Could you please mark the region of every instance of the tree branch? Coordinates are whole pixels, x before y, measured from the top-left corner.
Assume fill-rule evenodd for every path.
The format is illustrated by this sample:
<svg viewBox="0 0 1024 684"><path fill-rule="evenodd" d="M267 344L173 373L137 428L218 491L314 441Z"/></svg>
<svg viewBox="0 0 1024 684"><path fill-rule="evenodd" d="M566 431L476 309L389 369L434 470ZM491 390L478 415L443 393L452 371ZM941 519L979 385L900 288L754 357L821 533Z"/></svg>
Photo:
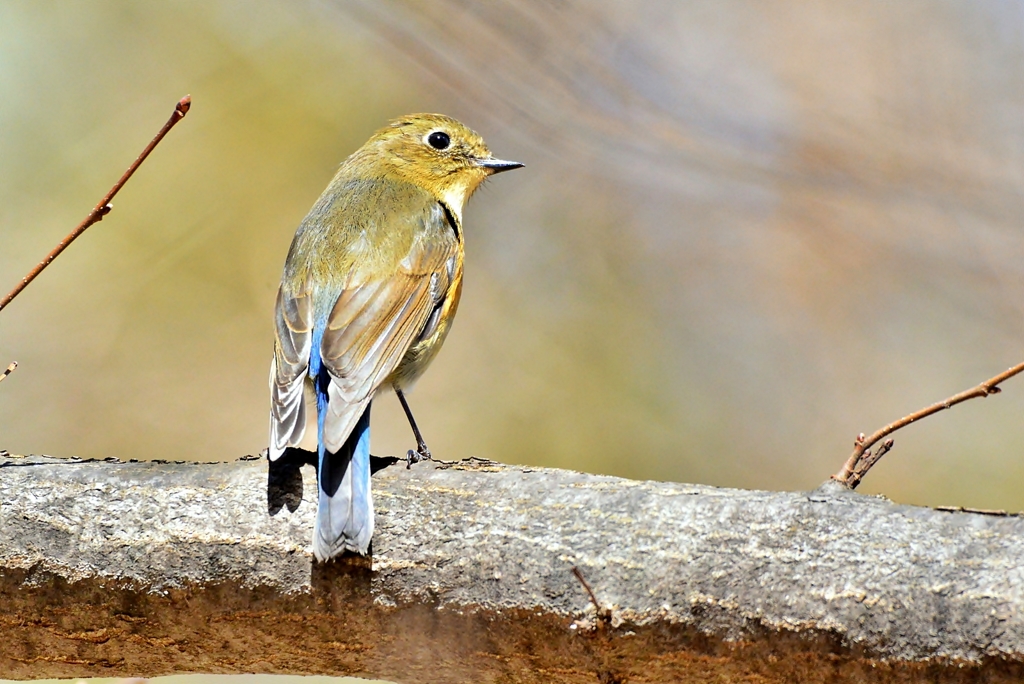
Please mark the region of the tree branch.
<svg viewBox="0 0 1024 684"><path fill-rule="evenodd" d="M312 467L293 453L269 466L265 460L213 464L89 462L0 456L0 667L9 678L151 675L190 671L332 674L422 682L756 681L761 682L853 682L1024 682L1024 548L1024 518L935 511L858 495L831 481L814 492L777 493L622 480L567 471L507 466L482 461L385 468L373 477L376 520L372 558L316 564L308 551L317 496ZM590 629L596 598L613 609L606 629ZM573 566L584 572L592 592L581 591Z"/></svg>
<svg viewBox="0 0 1024 684"><path fill-rule="evenodd" d="M894 443L892 439L886 440L873 455L870 450L872 446L894 432L914 422L968 400L1000 393L998 385L1010 378L1024 371L1023 362L974 387L910 414L884 427L866 437L862 432L854 441L854 450L843 466L832 478L850 489L855 489L867 473L881 457L891 449Z"/></svg>
<svg viewBox="0 0 1024 684"><path fill-rule="evenodd" d="M186 95L177 104L170 118L122 176L79 225L70 233L0 301L0 311L4 308L79 236L88 228L99 221L112 210L111 201L158 144L177 122L181 120L189 110L191 102L190 96Z"/></svg>
<svg viewBox="0 0 1024 684"><path fill-rule="evenodd" d="M10 363L8 367L0 374L0 383L5 379L18 367L18 363L16 361Z"/></svg>

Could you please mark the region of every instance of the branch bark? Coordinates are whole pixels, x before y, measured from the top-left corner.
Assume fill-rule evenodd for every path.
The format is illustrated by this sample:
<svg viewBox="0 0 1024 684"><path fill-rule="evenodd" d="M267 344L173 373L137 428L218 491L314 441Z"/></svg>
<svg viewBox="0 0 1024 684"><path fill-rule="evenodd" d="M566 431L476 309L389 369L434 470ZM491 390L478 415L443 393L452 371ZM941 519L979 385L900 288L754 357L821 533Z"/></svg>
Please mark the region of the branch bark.
<svg viewBox="0 0 1024 684"><path fill-rule="evenodd" d="M910 507L852 493L833 481L810 493L774 493L628 480L478 461L385 468L373 477L378 519L371 558L316 565L307 551L316 501L312 469L288 458L269 473L266 460L210 464L93 462L13 457L0 451L0 662L9 676L27 678L166 674L177 671L348 674L418 682L802 681L1020 681L1024 674L1024 519ZM612 605L611 625L598 630L595 607L572 572L576 565L602 605Z"/></svg>
<svg viewBox="0 0 1024 684"><path fill-rule="evenodd" d="M843 466L832 478L852 490L856 488L870 469L892 448L894 443L892 439L886 439L873 454L870 448L879 441L898 430L914 422L971 399L984 397L1001 392L999 385L1003 382L1024 371L1023 362L971 388L908 415L885 426L867 437L862 433L855 439L853 451Z"/></svg>
<svg viewBox="0 0 1024 684"><path fill-rule="evenodd" d="M0 382L7 378L10 374L16 370L19 364L15 361L10 363L7 367L0 375Z"/></svg>
<svg viewBox="0 0 1024 684"><path fill-rule="evenodd" d="M0 302L0 311L4 308L77 238L87 229L104 218L113 208L110 203L116 195L169 131L187 114L191 105L191 98L187 95L177 103L171 116L122 176L76 228L58 243L56 247L21 280Z"/></svg>

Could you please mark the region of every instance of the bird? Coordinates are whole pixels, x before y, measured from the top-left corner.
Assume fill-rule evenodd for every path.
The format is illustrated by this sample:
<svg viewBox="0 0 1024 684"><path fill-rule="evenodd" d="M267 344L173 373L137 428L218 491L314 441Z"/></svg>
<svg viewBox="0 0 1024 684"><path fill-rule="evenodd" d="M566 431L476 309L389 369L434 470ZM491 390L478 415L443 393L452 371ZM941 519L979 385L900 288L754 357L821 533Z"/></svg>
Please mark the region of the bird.
<svg viewBox="0 0 1024 684"><path fill-rule="evenodd" d="M410 462L431 458L404 394L436 356L450 329L460 300L463 278L464 241L462 211L467 200L489 176L524 166L493 157L483 138L457 120L441 114L412 114L392 120L342 163L335 176L297 228L285 261L275 307L275 341L270 373L271 412L269 457L273 462L302 440L306 426L306 386L312 390L317 416L317 508L311 549L321 563L347 552L368 555L373 534L374 520L370 475L370 407L377 392L393 388L408 417L418 447L407 455Z"/></svg>

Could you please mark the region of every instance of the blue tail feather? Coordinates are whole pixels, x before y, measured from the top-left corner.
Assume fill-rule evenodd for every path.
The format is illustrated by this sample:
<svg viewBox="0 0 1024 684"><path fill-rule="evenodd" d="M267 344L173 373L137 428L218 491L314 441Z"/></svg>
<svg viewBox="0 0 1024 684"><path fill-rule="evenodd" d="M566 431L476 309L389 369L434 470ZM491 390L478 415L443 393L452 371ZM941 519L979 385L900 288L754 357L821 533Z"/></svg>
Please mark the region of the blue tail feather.
<svg viewBox="0 0 1024 684"><path fill-rule="evenodd" d="M320 368L315 387L318 417L318 506L313 538L313 552L319 560L324 561L345 551L352 551L365 555L369 547L374 525L372 496L370 485L370 405L368 404L343 446L335 453L328 452L324 446L323 431L328 404L327 390L331 379L325 368Z"/></svg>

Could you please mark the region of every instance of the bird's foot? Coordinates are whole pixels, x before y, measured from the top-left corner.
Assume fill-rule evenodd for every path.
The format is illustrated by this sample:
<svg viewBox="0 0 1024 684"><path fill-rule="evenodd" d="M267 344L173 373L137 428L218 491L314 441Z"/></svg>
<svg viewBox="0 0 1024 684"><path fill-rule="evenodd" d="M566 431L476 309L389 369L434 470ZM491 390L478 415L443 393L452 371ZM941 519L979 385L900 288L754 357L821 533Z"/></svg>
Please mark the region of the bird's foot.
<svg viewBox="0 0 1024 684"><path fill-rule="evenodd" d="M419 462L433 460L431 452L424 443L420 443L415 451L410 449L407 454L407 469L411 468L411 464Z"/></svg>

